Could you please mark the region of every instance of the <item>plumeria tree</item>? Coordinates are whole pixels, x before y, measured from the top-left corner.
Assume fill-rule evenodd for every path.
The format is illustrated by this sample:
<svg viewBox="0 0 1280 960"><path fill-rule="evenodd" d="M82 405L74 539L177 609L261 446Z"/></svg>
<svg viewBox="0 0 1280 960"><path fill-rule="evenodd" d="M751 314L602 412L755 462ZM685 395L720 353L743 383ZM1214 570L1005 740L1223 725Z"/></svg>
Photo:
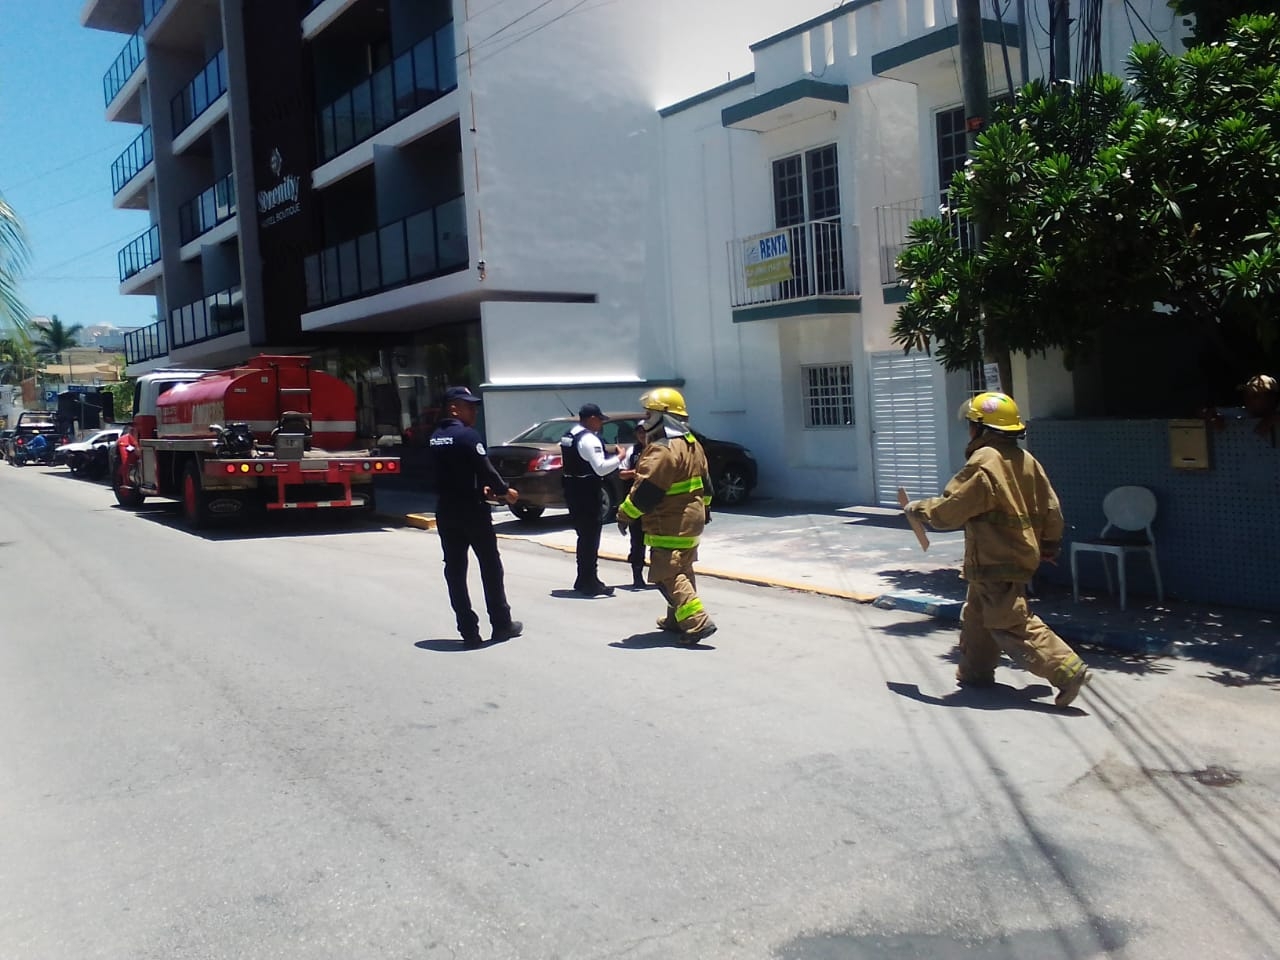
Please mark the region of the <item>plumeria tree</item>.
<svg viewBox="0 0 1280 960"><path fill-rule="evenodd" d="M949 369L963 369L983 360L983 348L1029 353L1061 349L1069 366L1094 349L1103 332L1121 328L1194 331L1255 368L1275 361L1280 338L1280 19L1273 15L1234 20L1225 42L1195 46L1179 57L1166 54L1155 44L1135 46L1128 60L1128 80L1102 74L1079 85L1030 84L1020 92L1012 107L979 136L971 163L955 176L944 216L914 223L898 268L910 290L894 327L894 340L908 349L932 350ZM958 243L957 220L979 225L982 244Z"/></svg>

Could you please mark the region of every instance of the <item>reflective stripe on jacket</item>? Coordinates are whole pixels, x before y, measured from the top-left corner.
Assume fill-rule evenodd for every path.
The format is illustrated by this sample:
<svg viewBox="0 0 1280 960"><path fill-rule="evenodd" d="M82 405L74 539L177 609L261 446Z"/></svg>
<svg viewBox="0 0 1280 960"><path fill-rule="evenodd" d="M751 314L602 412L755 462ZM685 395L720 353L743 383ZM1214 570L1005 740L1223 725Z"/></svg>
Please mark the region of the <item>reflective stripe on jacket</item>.
<svg viewBox="0 0 1280 960"><path fill-rule="evenodd" d="M705 452L691 432L676 420L667 419L661 436L650 440L642 452L636 466L636 475L630 492L619 507L619 517L638 523L642 517L646 544L652 548L674 550L692 549L697 546L704 526L711 485Z"/></svg>

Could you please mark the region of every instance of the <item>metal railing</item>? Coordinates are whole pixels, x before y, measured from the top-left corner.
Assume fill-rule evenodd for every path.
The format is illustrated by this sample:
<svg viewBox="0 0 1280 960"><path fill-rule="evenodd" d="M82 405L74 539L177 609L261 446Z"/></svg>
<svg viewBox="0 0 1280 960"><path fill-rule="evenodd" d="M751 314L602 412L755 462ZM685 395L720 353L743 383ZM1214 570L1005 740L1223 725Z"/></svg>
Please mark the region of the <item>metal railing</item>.
<svg viewBox="0 0 1280 960"><path fill-rule="evenodd" d="M158 321L152 325L124 333L124 348L127 365L168 356L169 351L168 344L168 324L164 321Z"/></svg>
<svg viewBox="0 0 1280 960"><path fill-rule="evenodd" d="M112 164L111 169L113 195L119 193L129 181L146 167L154 158L151 127L147 125Z"/></svg>
<svg viewBox="0 0 1280 960"><path fill-rule="evenodd" d="M224 48L216 54L181 92L171 99L172 136L176 137L209 108L227 89L227 72L226 53Z"/></svg>
<svg viewBox="0 0 1280 960"><path fill-rule="evenodd" d="M161 259L161 251L158 225L153 225L149 230L140 235L118 252L118 268L120 283L146 269Z"/></svg>
<svg viewBox="0 0 1280 960"><path fill-rule="evenodd" d="M171 311L171 327L174 347L182 347L244 330L245 326L244 319L242 291L238 284Z"/></svg>
<svg viewBox="0 0 1280 960"><path fill-rule="evenodd" d="M790 226L732 241L728 245L732 306L737 307L796 300L824 296L858 296L860 292L858 268L858 229L856 225L844 224L840 218L830 218ZM759 241L775 237L785 233L785 247L775 244L775 249L786 251L778 263L783 275L789 274L789 278L760 283L758 275L749 276L748 265L755 266L752 251L758 249Z"/></svg>
<svg viewBox="0 0 1280 960"><path fill-rule="evenodd" d="M109 106L143 61L145 56L140 30L130 37L103 78L105 106Z"/></svg>
<svg viewBox="0 0 1280 960"><path fill-rule="evenodd" d="M395 222L307 257L304 264L308 308L313 309L375 294L386 290L465 269L469 261L464 197L458 197L443 204Z"/></svg>
<svg viewBox="0 0 1280 960"><path fill-rule="evenodd" d="M910 225L919 219L943 217L951 223L953 235L965 250L974 247L975 236L972 223L951 213L948 204L948 192L944 193L900 201L876 207L878 249L880 264L880 281L883 286L895 285L901 278L896 265L898 257L907 249Z"/></svg>
<svg viewBox="0 0 1280 960"><path fill-rule="evenodd" d="M142 8L143 24L143 28L149 25L155 18L164 5L167 0L143 0Z"/></svg>
<svg viewBox="0 0 1280 960"><path fill-rule="evenodd" d="M179 207L180 243L184 245L234 216L237 210L234 176L234 172L217 181L213 185Z"/></svg>
<svg viewBox="0 0 1280 960"><path fill-rule="evenodd" d="M451 21L319 111L318 118L318 139L321 163L331 159L439 98L457 87L456 54L453 22Z"/></svg>

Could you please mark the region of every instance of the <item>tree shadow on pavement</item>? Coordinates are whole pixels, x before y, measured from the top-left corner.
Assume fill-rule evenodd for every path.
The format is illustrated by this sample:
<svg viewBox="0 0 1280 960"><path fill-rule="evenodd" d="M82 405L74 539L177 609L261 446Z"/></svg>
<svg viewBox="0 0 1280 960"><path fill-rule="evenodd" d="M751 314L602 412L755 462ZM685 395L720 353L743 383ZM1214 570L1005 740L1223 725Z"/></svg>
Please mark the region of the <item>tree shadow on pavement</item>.
<svg viewBox="0 0 1280 960"><path fill-rule="evenodd" d="M954 567L941 567L930 571L906 569L893 569L877 571L878 575L893 584L893 591L914 591L951 600L963 601L966 591L965 582L960 579L958 570Z"/></svg>
<svg viewBox="0 0 1280 960"><path fill-rule="evenodd" d="M1280 677L1274 676L1261 676L1242 671L1224 668L1208 674L1201 674L1200 677L1228 687L1263 686L1280 692Z"/></svg>
<svg viewBox="0 0 1280 960"><path fill-rule="evenodd" d="M705 651L716 650L714 646L704 643L691 644L680 642L676 635L663 631L652 631L641 634L635 634L622 640L610 643L609 646L620 649L637 650L662 648L666 647L687 650L696 650Z"/></svg>
<svg viewBox="0 0 1280 960"><path fill-rule="evenodd" d="M1075 707L1059 708L1048 702L1039 701L1035 698L1051 695L1054 691L1048 685L1036 684L1022 688L1016 688L1000 683L984 688L961 687L941 697L924 694L917 685L887 681L886 686L895 694L926 704L949 707L958 707L985 711L1017 709L1070 716L1087 716L1086 712Z"/></svg>
<svg viewBox="0 0 1280 960"><path fill-rule="evenodd" d="M1123 653L1086 643L1078 642L1071 645L1078 651L1087 654L1084 658L1091 669L1100 671L1131 675L1161 675L1170 673L1174 666L1164 658L1134 653Z"/></svg>

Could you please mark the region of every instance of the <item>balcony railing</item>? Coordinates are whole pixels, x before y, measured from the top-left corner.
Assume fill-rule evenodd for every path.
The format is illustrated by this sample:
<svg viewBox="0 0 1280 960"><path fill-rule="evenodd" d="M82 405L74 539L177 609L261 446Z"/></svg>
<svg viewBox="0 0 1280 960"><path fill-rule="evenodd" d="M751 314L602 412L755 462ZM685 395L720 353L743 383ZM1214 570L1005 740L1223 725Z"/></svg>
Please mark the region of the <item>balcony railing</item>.
<svg viewBox="0 0 1280 960"><path fill-rule="evenodd" d="M732 306L737 307L828 296L859 296L857 227L833 218L799 224L729 242L728 249L730 268ZM770 269L759 271L759 266L770 267L769 259L758 256L762 240L768 248L767 252L775 255Z"/></svg>
<svg viewBox="0 0 1280 960"><path fill-rule="evenodd" d="M112 65L105 74L103 80L105 106L109 106L144 60L144 47L140 31L132 35L126 43Z"/></svg>
<svg viewBox="0 0 1280 960"><path fill-rule="evenodd" d="M142 6L143 8L143 24L144 30L155 18L167 0L143 0Z"/></svg>
<svg viewBox="0 0 1280 960"><path fill-rule="evenodd" d="M236 214L237 209L233 174L229 174L179 208L180 242L184 245L229 219Z"/></svg>
<svg viewBox="0 0 1280 960"><path fill-rule="evenodd" d="M329 160L446 94L457 86L456 57L453 22L449 22L334 101L320 110L318 139L321 163Z"/></svg>
<svg viewBox="0 0 1280 960"><path fill-rule="evenodd" d="M171 311L171 321L174 348L189 345L244 330L243 302L241 288L236 285Z"/></svg>
<svg viewBox="0 0 1280 960"><path fill-rule="evenodd" d="M129 181L148 165L154 159L151 127L147 125L113 163L111 169L113 194L119 193Z"/></svg>
<svg viewBox="0 0 1280 960"><path fill-rule="evenodd" d="M896 284L900 276L896 264L898 257L907 249L911 222L926 218L945 217L951 221L953 235L964 249L972 249L975 236L971 222L952 215L947 206L948 191L938 194L891 203L876 207L878 248L880 260L880 283L885 286Z"/></svg>
<svg viewBox="0 0 1280 960"><path fill-rule="evenodd" d="M168 324L164 321L159 321L148 326L125 333L124 344L126 363L133 364L168 356L169 351L168 344Z"/></svg>
<svg viewBox="0 0 1280 960"><path fill-rule="evenodd" d="M226 54L225 49L219 51L184 89L171 100L172 133L175 138L209 108L227 89L227 71Z"/></svg>
<svg viewBox="0 0 1280 960"><path fill-rule="evenodd" d="M150 229L132 241L118 253L119 278L121 283L162 259L158 225L153 225Z"/></svg>
<svg viewBox="0 0 1280 960"><path fill-rule="evenodd" d="M469 261L464 198L458 197L444 204L390 224L307 257L304 262L308 308L315 309L465 269Z"/></svg>

